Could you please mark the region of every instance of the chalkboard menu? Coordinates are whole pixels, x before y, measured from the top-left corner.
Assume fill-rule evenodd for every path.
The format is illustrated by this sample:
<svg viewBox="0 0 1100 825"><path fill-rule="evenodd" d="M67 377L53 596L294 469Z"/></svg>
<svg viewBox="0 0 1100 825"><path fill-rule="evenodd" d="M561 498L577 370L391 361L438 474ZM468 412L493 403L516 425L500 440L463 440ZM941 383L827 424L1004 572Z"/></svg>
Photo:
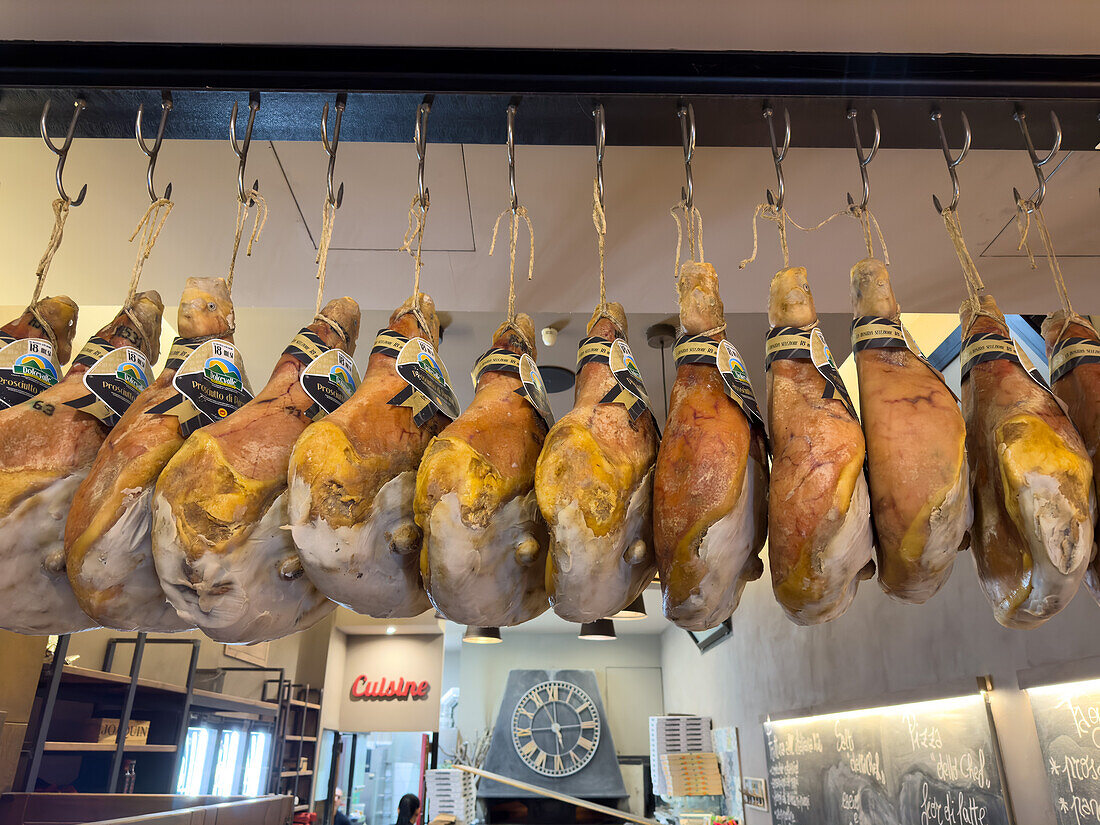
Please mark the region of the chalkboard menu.
<svg viewBox="0 0 1100 825"><path fill-rule="evenodd" d="M764 723L773 822L779 825L1010 825L982 696L974 696Z"/></svg>
<svg viewBox="0 0 1100 825"><path fill-rule="evenodd" d="M1100 820L1100 680L1056 686L1029 689L1028 693L1036 725L1057 822L1073 825Z"/></svg>

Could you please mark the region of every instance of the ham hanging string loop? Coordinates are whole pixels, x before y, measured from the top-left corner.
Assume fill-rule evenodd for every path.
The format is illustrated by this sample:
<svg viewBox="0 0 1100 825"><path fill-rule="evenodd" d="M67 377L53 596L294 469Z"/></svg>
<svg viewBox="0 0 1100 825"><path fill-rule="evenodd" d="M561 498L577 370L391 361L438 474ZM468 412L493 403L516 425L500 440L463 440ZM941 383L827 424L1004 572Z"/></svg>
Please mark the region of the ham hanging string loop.
<svg viewBox="0 0 1100 825"><path fill-rule="evenodd" d="M597 234L599 259L599 275L600 301L597 311L598 317L605 317L607 313L607 306L605 282L605 269L606 235L607 230L605 209L601 197L599 176L594 179L592 220Z"/></svg>
<svg viewBox="0 0 1100 825"><path fill-rule="evenodd" d="M52 203L55 219L53 228L46 248L36 270L36 283L28 309L56 350L58 344L53 328L39 313L37 306L43 290L45 280L53 259L62 241L63 231L70 209L70 202L62 198L57 198Z"/></svg>
<svg viewBox="0 0 1100 825"><path fill-rule="evenodd" d="M509 236L510 246L508 314L508 324L513 324L516 318L515 305L515 287L514 283L519 224L521 219L525 222L528 230L530 251L528 277L528 281L533 278L534 261L535 257L533 231L532 224L525 206L519 205L514 210L510 207L499 214L494 224L489 254L494 254L500 220L506 215L510 213L512 217L509 223Z"/></svg>
<svg viewBox="0 0 1100 825"><path fill-rule="evenodd" d="M160 197L149 205L129 239L131 243L140 235L137 257L132 272L126 297L122 307L140 336L143 326L133 314L131 306L136 293L144 265L149 256L174 205L172 201Z"/></svg>
<svg viewBox="0 0 1100 825"><path fill-rule="evenodd" d="M317 255L315 261L318 265L317 275L318 285L316 300L315 316L320 317L327 270L327 259L332 237L337 204L327 199L323 202L322 213L322 226L319 239Z"/></svg>
<svg viewBox="0 0 1100 825"><path fill-rule="evenodd" d="M966 246L959 218L956 209L948 207L943 209L942 215L948 235L952 242L961 265L968 292L968 298L973 308L975 317L981 314L987 314L980 309L980 297L985 288L974 262Z"/></svg>
<svg viewBox="0 0 1100 825"><path fill-rule="evenodd" d="M701 214L697 206L688 204L687 199L683 199L670 209L670 214L676 223L677 229L677 244L674 265L674 278L678 278L680 273L680 260L686 225L686 232L688 247L688 257L690 262L702 263L705 259L702 243L702 221ZM683 223L680 221L683 214Z"/></svg>
<svg viewBox="0 0 1100 825"><path fill-rule="evenodd" d="M414 261L413 307L412 312L422 329L428 330L430 327L420 308L420 277L422 265L422 244L429 205L428 197L422 198L418 195L413 195L408 215L408 226L404 235L402 245L398 250L408 252ZM415 240L415 249L413 244Z"/></svg>
<svg viewBox="0 0 1100 825"><path fill-rule="evenodd" d="M771 203L759 203L754 211L752 220L753 238L753 247L752 254L747 258L741 261L738 268L743 269L749 264L755 261L758 251L758 234L757 223L758 219L768 220L776 224L778 229L784 269L789 266L789 250L787 232L787 223L799 230L806 233L815 232L839 217L852 214L848 209L838 210L812 227L803 226L791 217L785 207L777 207Z"/></svg>
<svg viewBox="0 0 1100 825"><path fill-rule="evenodd" d="M237 256L250 209L255 205L256 209L253 228L246 249L246 256L251 256L254 244L258 239L267 220L268 212L266 202L255 187L246 192L245 201L238 199L234 243L226 281L231 294Z"/></svg>
<svg viewBox="0 0 1100 825"><path fill-rule="evenodd" d="M1032 221L1032 214L1044 247L1059 298L1068 320L1075 317L1068 293L1045 219L1038 201L1029 199L1025 200L1017 200L1017 209L1016 222L1021 238L1017 248L1026 250L1032 270L1037 268L1034 255L1028 240L1028 236Z"/></svg>
<svg viewBox="0 0 1100 825"><path fill-rule="evenodd" d="M868 208L862 208L857 204L850 204L847 214L859 221L862 229L867 253L869 258L874 258L873 241L873 233L877 236L882 252L883 263L888 266L890 262L888 251L881 228L876 218Z"/></svg>

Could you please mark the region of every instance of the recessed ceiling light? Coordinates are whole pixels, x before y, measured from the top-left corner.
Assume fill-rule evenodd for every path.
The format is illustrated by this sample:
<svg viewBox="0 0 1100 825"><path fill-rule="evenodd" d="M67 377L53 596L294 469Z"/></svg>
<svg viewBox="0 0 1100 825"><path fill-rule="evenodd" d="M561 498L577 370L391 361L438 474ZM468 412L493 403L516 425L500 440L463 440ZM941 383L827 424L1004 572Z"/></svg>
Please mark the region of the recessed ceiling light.
<svg viewBox="0 0 1100 825"><path fill-rule="evenodd" d="M386 628L386 635L394 635L397 631L396 627L391 625Z"/></svg>

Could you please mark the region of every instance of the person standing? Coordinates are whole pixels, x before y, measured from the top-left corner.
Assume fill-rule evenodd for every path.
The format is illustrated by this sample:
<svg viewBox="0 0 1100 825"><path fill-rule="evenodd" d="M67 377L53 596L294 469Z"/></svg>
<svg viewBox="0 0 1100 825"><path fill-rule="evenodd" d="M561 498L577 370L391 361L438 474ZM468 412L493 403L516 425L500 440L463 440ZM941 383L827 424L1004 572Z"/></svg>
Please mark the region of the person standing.
<svg viewBox="0 0 1100 825"><path fill-rule="evenodd" d="M419 817L420 807L420 799L414 794L409 793L404 795L399 801L398 814L396 825L414 825Z"/></svg>
<svg viewBox="0 0 1100 825"><path fill-rule="evenodd" d="M333 825L351 825L350 820L341 807L343 803L343 791L337 787L334 792L334 804L335 812L333 820Z"/></svg>

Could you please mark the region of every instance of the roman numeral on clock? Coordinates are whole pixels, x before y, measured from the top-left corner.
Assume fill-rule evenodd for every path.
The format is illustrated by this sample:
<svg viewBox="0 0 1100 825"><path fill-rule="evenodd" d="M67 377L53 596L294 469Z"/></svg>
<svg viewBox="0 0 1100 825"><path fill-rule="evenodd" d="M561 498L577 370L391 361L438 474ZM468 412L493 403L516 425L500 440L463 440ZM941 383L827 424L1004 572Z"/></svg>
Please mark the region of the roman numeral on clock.
<svg viewBox="0 0 1100 825"><path fill-rule="evenodd" d="M577 747L582 748L587 751L592 749L594 745L592 741L583 736L581 736L577 741Z"/></svg>
<svg viewBox="0 0 1100 825"><path fill-rule="evenodd" d="M524 744L520 750L521 755L525 757L530 757L537 750L537 746L534 741L529 741ZM543 762L545 758L543 754Z"/></svg>

